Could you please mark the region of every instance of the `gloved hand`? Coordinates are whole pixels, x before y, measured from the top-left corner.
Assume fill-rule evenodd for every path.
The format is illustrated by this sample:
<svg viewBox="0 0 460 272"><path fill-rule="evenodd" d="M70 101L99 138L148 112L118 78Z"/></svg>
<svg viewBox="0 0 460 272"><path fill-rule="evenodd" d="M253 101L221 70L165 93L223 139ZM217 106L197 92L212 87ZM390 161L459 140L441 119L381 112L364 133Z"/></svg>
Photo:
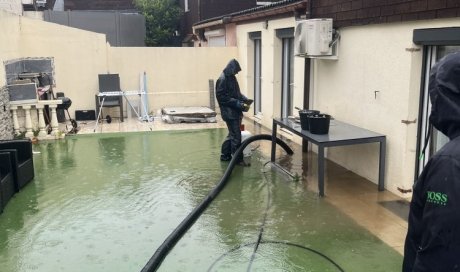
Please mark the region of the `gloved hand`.
<svg viewBox="0 0 460 272"><path fill-rule="evenodd" d="M244 112L248 112L250 108L250 104L242 103L242 111Z"/></svg>
<svg viewBox="0 0 460 272"><path fill-rule="evenodd" d="M251 105L252 104L254 100L246 98L247 99L243 102L246 104Z"/></svg>

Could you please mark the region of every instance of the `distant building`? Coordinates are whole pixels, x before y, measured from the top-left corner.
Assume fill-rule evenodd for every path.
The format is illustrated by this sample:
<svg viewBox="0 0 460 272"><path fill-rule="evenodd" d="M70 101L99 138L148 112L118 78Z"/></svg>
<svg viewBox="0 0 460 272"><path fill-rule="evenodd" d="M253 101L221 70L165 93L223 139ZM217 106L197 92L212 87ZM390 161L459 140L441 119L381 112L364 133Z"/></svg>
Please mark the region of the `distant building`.
<svg viewBox="0 0 460 272"><path fill-rule="evenodd" d="M193 0L180 0L180 4L184 12L181 22L180 30L180 34L183 46L194 46L194 43L197 39L192 30L192 26L196 23L204 20L238 11L256 7L258 1L254 0L203 0L199 1Z"/></svg>

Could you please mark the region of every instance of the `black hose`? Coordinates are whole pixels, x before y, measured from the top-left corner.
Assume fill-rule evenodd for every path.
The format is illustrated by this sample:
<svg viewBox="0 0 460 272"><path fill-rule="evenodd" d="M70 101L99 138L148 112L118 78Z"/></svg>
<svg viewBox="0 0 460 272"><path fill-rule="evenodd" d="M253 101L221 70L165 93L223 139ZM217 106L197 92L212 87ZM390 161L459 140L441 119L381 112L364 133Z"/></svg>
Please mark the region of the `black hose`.
<svg viewBox="0 0 460 272"><path fill-rule="evenodd" d="M267 189L267 204L266 208L264 212L263 220L260 228L258 237L254 247L253 253L251 255L248 267L247 268L247 272L251 271L252 265L255 259L256 255L259 245L262 240L263 233L264 231L268 216L268 210L270 209L271 203L271 193L267 177L265 176L265 172L263 172L263 175L266 183ZM264 167L269 163L271 162L269 161L262 166Z"/></svg>
<svg viewBox="0 0 460 272"><path fill-rule="evenodd" d="M250 246L254 246L254 250L251 255L247 269L248 272L251 271L252 265L255 259L256 253L258 249L260 244L284 244L282 245L297 247L314 253L320 256L328 261L333 265L341 272L345 272L343 268L326 255L318 251L308 247L302 245L296 244L286 241L281 241L263 240L262 238L267 218L268 214L268 210L271 204L271 196L268 180L264 172L264 177L267 184L268 191L267 200L267 206L265 211L263 220L260 228L258 237L256 243L249 243L242 245L237 246L223 254L218 258L214 261L208 269L207 272L211 272L215 265L225 257L230 254L241 248ZM269 161L263 165L265 166L271 161Z"/></svg>
<svg viewBox="0 0 460 272"><path fill-rule="evenodd" d="M287 246L296 247L313 253L321 257L326 260L330 263L335 267L336 267L338 271L343 272L345 271L342 267L326 255L320 252L309 247L293 243L287 241L283 241L263 240L265 241L261 241L254 243L249 243L237 246L234 248L223 254L217 259L215 261L209 268L207 271L209 272L213 269L215 265L225 257L239 249L255 245L256 243L263 244L279 244Z"/></svg>
<svg viewBox="0 0 460 272"><path fill-rule="evenodd" d="M246 146L255 141L260 140L272 140L272 135L264 134L252 136L242 142L241 146L236 150L223 176L217 185L204 199L199 205L194 208L187 216L165 240L156 251L141 271L142 272L152 272L157 270L169 252L186 232L194 223L214 199L222 190L225 186L237 162L238 157L241 155ZM285 150L287 154L292 155L293 151L285 142L278 138L276 138L276 143L280 145Z"/></svg>

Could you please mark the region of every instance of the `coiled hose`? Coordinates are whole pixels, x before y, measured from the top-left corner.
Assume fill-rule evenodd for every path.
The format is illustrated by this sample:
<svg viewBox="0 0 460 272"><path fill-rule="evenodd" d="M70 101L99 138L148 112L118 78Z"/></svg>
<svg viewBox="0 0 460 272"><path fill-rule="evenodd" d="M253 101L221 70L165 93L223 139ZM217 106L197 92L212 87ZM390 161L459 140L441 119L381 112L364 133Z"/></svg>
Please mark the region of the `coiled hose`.
<svg viewBox="0 0 460 272"><path fill-rule="evenodd" d="M246 146L255 141L262 140L272 140L272 135L264 134L252 136L242 142L241 146L236 151L221 179L214 189L206 196L202 202L191 211L188 215L165 240L158 248L150 259L141 271L142 272L152 272L157 271L164 259L170 251L180 239L201 215L210 204L224 188L237 162L237 158L241 155ZM286 152L287 154L292 155L293 151L285 142L278 138L276 138L276 143L282 147Z"/></svg>

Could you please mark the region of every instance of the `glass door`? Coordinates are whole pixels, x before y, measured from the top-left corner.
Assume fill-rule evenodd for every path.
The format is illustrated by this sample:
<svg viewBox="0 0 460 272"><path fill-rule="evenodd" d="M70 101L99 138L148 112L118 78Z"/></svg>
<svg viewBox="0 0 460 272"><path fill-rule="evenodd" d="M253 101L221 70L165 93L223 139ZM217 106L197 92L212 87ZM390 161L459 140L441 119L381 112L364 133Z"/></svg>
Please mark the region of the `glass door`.
<svg viewBox="0 0 460 272"><path fill-rule="evenodd" d="M422 120L421 139L419 149L421 153L423 149L427 137L429 125L429 115L431 111L431 105L429 100L428 87L429 74L431 69L435 64L438 61L443 57L450 53L456 52L460 51L460 46L427 46L427 56L425 65L426 69L423 98L422 106ZM449 141L448 137L441 132L433 128L432 134L425 152L420 158L418 174L420 174L431 156L439 150Z"/></svg>

